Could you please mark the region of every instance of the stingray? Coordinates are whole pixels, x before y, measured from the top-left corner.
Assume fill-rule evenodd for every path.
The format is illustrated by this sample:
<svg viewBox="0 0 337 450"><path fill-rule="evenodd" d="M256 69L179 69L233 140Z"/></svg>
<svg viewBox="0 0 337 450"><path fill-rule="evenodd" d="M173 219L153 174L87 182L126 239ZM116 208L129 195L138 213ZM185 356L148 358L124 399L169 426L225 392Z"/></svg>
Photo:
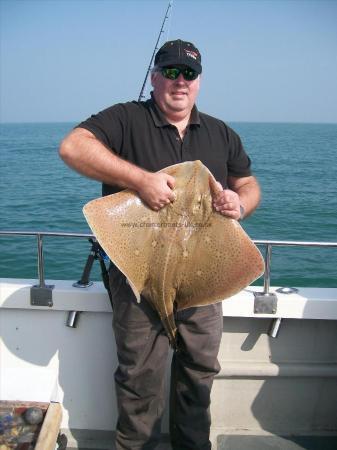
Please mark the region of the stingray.
<svg viewBox="0 0 337 450"><path fill-rule="evenodd" d="M223 216L212 207L212 199L220 189L210 171L199 160L174 165L161 170L175 178L175 201L156 211L147 206L134 191L127 189L118 193L90 201L84 206L83 211L89 225L99 243L111 260L125 276L138 301L143 297L149 302L158 313L172 345L175 345L176 327L173 312L192 307L207 305L221 301L239 292L260 276L264 270L264 261L258 249L237 221Z"/></svg>

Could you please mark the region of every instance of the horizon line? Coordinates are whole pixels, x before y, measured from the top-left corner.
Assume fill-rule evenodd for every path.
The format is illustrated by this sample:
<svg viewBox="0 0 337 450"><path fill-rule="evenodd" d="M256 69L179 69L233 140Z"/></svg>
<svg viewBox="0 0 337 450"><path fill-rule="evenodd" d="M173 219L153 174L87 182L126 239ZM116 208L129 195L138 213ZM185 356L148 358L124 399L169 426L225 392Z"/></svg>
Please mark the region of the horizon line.
<svg viewBox="0 0 337 450"><path fill-rule="evenodd" d="M337 125L337 121L335 122L311 121L268 121L246 120L225 120L225 123L238 123L261 124L297 124L302 125L300 124L317 125ZM4 125L37 124L63 124L80 123L82 120L69 120L65 121L59 120L54 121L4 121L6 122L0 121L0 125Z"/></svg>

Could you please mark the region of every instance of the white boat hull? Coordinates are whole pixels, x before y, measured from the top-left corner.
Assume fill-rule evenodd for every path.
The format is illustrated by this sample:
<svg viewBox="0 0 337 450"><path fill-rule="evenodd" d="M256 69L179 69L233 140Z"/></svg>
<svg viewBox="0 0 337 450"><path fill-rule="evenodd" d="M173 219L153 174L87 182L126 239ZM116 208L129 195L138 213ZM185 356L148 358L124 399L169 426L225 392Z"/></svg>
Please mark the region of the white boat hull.
<svg viewBox="0 0 337 450"><path fill-rule="evenodd" d="M254 296L252 292L262 288L249 288L232 298L223 302L224 316L223 338L219 358L222 369L214 383L211 408L213 448L223 448L218 444L229 436L279 434L287 435L314 434L337 434L337 289L300 289L297 294L286 295L278 294L277 314L254 315ZM112 325L112 314L106 291L101 283L95 283L91 288L74 289L71 281L49 280L48 284L55 284L52 307L30 305L30 287L36 280L2 279L0 283L0 400L57 401L63 404L62 427L70 437L70 445L97 443L95 448L109 448L116 421L116 406L113 377L117 363ZM281 316L282 321L278 337L274 339L267 335L271 320ZM81 311L77 328L70 328L65 325L70 311ZM167 432L167 411L163 423L163 431Z"/></svg>

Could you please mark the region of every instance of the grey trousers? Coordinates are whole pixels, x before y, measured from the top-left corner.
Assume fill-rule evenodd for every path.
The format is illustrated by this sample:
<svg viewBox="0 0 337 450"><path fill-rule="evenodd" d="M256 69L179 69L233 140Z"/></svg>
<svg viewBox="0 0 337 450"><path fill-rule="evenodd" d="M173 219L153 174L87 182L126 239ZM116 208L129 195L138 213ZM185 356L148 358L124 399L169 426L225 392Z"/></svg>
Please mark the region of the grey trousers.
<svg viewBox="0 0 337 450"><path fill-rule="evenodd" d="M119 365L115 373L115 381L118 409L118 419L116 431L116 450L154 450L160 441L161 431L161 421L165 400L165 378L169 348L169 342L157 313L145 299L137 303L132 290L118 270L112 266L110 270L110 283L113 301L113 326L115 335ZM176 313L175 318L178 331L178 350L173 353L170 382L170 417L169 421L171 442L173 450L208 450L212 447L209 440L210 424L209 406L210 402L210 394L214 376L219 372L220 368L217 358L222 332L222 314L221 303L185 310Z"/></svg>

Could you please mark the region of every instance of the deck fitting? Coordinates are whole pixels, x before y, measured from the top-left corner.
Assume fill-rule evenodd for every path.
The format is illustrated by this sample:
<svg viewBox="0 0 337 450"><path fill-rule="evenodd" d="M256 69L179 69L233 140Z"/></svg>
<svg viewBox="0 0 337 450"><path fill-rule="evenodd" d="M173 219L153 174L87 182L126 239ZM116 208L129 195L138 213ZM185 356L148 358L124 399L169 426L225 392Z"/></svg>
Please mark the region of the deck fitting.
<svg viewBox="0 0 337 450"><path fill-rule="evenodd" d="M55 286L53 285L33 285L30 290L30 301L31 305L36 306L44 306L51 307L53 306L52 291Z"/></svg>
<svg viewBox="0 0 337 450"><path fill-rule="evenodd" d="M254 292L254 313L257 314L276 314L277 310L277 297L275 293Z"/></svg>

